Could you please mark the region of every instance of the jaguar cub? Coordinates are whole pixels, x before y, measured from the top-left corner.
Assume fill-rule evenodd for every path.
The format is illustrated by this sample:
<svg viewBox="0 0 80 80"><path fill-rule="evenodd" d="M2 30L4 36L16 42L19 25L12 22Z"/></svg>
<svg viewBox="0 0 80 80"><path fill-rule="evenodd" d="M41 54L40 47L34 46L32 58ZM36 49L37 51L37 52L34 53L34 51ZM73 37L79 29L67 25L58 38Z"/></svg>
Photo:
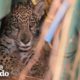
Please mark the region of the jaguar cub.
<svg viewBox="0 0 80 80"><path fill-rule="evenodd" d="M41 19L44 14L44 9L45 9L44 5L44 1L42 1L38 0L40 1L35 5L34 6L31 0L29 0L29 2L28 3L24 2L17 3L12 10L11 13L4 18L2 24L0 36L0 65L3 65L4 66L4 70L5 68L8 72L9 70L11 75L15 75L15 74L17 75L28 62L29 60L32 56L33 54L34 56L34 41L35 39L33 38L36 38L36 33L37 33L39 29L38 25Z"/></svg>

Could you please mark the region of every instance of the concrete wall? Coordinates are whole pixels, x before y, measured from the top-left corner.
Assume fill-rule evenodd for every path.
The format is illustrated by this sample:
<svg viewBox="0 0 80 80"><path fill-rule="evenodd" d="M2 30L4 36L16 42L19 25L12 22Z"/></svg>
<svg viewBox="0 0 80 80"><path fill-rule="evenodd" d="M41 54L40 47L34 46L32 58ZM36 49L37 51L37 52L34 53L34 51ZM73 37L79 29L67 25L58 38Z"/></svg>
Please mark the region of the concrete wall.
<svg viewBox="0 0 80 80"><path fill-rule="evenodd" d="M11 0L0 0L0 19L1 19L9 13L11 8Z"/></svg>

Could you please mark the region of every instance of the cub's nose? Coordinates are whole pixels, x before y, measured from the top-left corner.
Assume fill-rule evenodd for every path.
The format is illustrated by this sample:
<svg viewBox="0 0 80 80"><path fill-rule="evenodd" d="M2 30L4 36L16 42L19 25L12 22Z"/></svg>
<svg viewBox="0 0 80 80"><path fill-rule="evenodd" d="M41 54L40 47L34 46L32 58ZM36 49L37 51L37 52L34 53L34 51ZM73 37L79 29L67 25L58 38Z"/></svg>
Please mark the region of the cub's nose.
<svg viewBox="0 0 80 80"><path fill-rule="evenodd" d="M21 42L25 44L29 43L30 40L31 42L32 37L31 39L31 35L28 34L30 33L25 33L27 34L22 34L21 37Z"/></svg>

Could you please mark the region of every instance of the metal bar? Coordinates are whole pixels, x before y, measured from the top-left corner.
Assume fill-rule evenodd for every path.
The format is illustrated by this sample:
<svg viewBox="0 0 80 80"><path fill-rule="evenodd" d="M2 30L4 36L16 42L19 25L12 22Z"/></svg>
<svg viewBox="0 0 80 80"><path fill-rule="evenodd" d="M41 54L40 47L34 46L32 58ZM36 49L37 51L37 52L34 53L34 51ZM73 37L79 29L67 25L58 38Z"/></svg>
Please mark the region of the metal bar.
<svg viewBox="0 0 80 80"><path fill-rule="evenodd" d="M56 30L58 27L64 16L66 12L69 7L69 4L67 0L64 0L64 1L58 11L56 15L55 20L53 20L52 24L47 34L44 39L46 41L49 43L50 43L56 31Z"/></svg>

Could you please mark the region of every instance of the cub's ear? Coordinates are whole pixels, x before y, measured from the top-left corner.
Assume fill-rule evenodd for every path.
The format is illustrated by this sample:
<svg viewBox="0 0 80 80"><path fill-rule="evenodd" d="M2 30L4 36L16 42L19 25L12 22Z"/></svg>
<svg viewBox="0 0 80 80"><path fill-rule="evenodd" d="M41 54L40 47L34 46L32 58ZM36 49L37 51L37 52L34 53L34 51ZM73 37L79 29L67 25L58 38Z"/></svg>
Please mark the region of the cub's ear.
<svg viewBox="0 0 80 80"><path fill-rule="evenodd" d="M41 1L40 1L35 5L34 10L35 11L33 11L36 16L37 16L40 20L42 15L43 16L45 12L45 2Z"/></svg>

